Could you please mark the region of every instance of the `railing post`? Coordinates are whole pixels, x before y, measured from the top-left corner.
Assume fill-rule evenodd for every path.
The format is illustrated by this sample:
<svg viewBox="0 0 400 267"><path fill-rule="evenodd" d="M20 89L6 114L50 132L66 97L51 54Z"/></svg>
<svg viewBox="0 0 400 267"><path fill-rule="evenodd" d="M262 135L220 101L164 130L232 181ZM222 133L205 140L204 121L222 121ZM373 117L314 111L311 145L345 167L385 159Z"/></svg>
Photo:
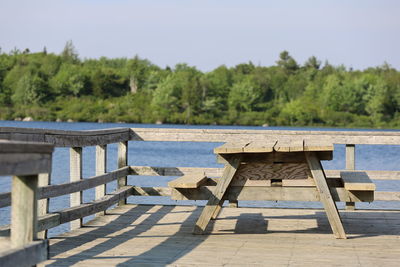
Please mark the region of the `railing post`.
<svg viewBox="0 0 400 267"><path fill-rule="evenodd" d="M11 218L11 241L12 247L20 247L36 239L37 219L37 197L38 175L32 175L28 176L13 176L12 183L12 195Z"/></svg>
<svg viewBox="0 0 400 267"><path fill-rule="evenodd" d="M355 170L355 145L353 144L346 144L346 170ZM355 202L346 202L346 210L355 210Z"/></svg>
<svg viewBox="0 0 400 267"><path fill-rule="evenodd" d="M42 216L47 214L49 211L49 203L50 199L46 198L48 199L44 199L38 200L38 216ZM51 173L43 173L39 174L38 186L41 187L47 186L50 185L51 181ZM37 237L40 239L46 239L47 237L47 230L45 230L38 233L37 232Z"/></svg>
<svg viewBox="0 0 400 267"><path fill-rule="evenodd" d="M118 169L127 166L128 145L128 141L118 142ZM127 178L126 176L124 177L118 178L118 188L120 188L127 185ZM126 199L124 199L119 201L118 205L122 205L126 204Z"/></svg>
<svg viewBox="0 0 400 267"><path fill-rule="evenodd" d="M96 176L101 175L106 173L107 159L107 145L99 145L97 146L96 147ZM101 198L105 196L106 192L106 184L102 184L104 185L100 185L95 188L95 198L96 200ZM96 216L101 216L105 214L105 211L100 211L102 212L96 213Z"/></svg>
<svg viewBox="0 0 400 267"><path fill-rule="evenodd" d="M74 147L70 148L70 182L78 181L82 179L82 147ZM76 206L78 206L82 204L83 196L82 191L70 194L70 205L71 207ZM70 226L71 230L73 230L81 227L82 225L83 218L81 218L70 222Z"/></svg>

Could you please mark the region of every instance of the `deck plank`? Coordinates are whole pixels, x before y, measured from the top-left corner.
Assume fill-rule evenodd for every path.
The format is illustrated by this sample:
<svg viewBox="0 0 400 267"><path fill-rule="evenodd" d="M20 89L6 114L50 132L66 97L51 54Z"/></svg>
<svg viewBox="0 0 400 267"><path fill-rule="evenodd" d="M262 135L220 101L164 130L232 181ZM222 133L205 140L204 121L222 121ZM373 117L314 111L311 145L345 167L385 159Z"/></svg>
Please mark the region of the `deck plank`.
<svg viewBox="0 0 400 267"><path fill-rule="evenodd" d="M108 211L107 215L95 219L82 228L51 239L50 253L51 259L45 262L45 266L135 266L139 265L162 266L293 266L321 265L328 266L397 266L400 255L400 211L375 211L369 210L341 211L342 219L348 236L347 240L336 239L332 236L330 227L324 210L296 209L249 208L223 208L217 220L210 224L205 235L193 235L191 231L203 207L187 206L132 205L128 204Z"/></svg>

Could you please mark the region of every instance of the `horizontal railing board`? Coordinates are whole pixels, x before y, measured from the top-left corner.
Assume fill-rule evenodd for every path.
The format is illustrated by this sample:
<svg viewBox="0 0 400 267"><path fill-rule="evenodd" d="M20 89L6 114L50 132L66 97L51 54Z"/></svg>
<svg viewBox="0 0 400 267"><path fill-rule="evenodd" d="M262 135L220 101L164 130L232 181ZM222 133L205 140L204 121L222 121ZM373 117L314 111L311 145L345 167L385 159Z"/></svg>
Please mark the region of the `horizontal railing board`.
<svg viewBox="0 0 400 267"><path fill-rule="evenodd" d="M40 173L48 173L51 169L51 154L47 153L24 153L20 152L18 153L0 153L0 176L17 175L32 175Z"/></svg>
<svg viewBox="0 0 400 267"><path fill-rule="evenodd" d="M96 130L76 131L70 131L46 129L25 128L7 127L0 127L0 139L36 142L43 142L53 144L58 147L77 147L101 145L110 144L129 140L130 136L130 128L120 128Z"/></svg>
<svg viewBox="0 0 400 267"><path fill-rule="evenodd" d="M164 167L142 166L130 166L131 170L130 175L154 176L179 176L188 175L201 172L205 173L208 177L215 177L222 176L223 168L212 168L190 167Z"/></svg>
<svg viewBox="0 0 400 267"><path fill-rule="evenodd" d="M164 167L142 166L129 166L131 167L126 167L110 172L106 174L85 179L75 182L48 186L39 188L38 193L39 199L55 197L80 191L89 189L99 185L113 181L120 177L128 175L155 176L179 176L188 175L201 172L204 172L207 177L218 177L222 176L223 169L221 168L182 167ZM400 171L366 171L366 172L372 180L400 180ZM11 195L9 192L0 194L0 208L10 206L11 202ZM340 178L340 170L324 170L328 178Z"/></svg>
<svg viewBox="0 0 400 267"><path fill-rule="evenodd" d="M54 185L45 186L38 189L38 199L50 198L59 196L73 193L93 188L99 185L105 184L112 181L124 176L129 175L130 169L129 167L123 167L123 168L109 172L105 174L84 179L77 181L69 183Z"/></svg>
<svg viewBox="0 0 400 267"><path fill-rule="evenodd" d="M50 144L47 143L29 142L13 141L7 140L0 140L0 153L46 153L51 154L54 150L54 146Z"/></svg>
<svg viewBox="0 0 400 267"><path fill-rule="evenodd" d="M304 139L319 140L330 141L337 144L369 144L400 145L400 131L301 131L279 130L250 130L228 129L179 129L157 128L120 128L96 130L76 131L71 131L44 129L9 127L0 127L0 139L42 142L51 143L57 146L67 147L70 146L86 146L101 145L129 140L140 141L178 141L201 142L223 142L244 140L259 141L268 138L287 138L300 137Z"/></svg>
<svg viewBox="0 0 400 267"><path fill-rule="evenodd" d="M166 196L170 197L171 195L172 189L168 187L144 187L134 186L133 189L133 195L142 196ZM374 200L377 201L400 201L400 192L399 192L374 191Z"/></svg>
<svg viewBox="0 0 400 267"><path fill-rule="evenodd" d="M0 251L0 266L19 266L17 267L33 266L48 259L48 240L42 240L38 241L34 241L20 248L16 248L5 251Z"/></svg>
<svg viewBox="0 0 400 267"><path fill-rule="evenodd" d="M85 203L78 206L68 208L41 216L38 220L38 231L42 231L59 225L65 223L97 213L105 210L109 207L128 197L133 194L132 186L124 186L108 194L101 198L93 201L89 203Z"/></svg>
<svg viewBox="0 0 400 267"><path fill-rule="evenodd" d="M92 177L69 183L51 185L38 188L38 199L42 199L56 197L73 193L85 190L116 180L121 177L127 176L130 172L130 168L128 166L117 170L112 171L102 175ZM11 202L11 193L2 193L0 196L0 208L3 207L10 206Z"/></svg>
<svg viewBox="0 0 400 267"><path fill-rule="evenodd" d="M201 172L205 173L209 177L218 177L222 176L223 168L213 168L191 167L166 167L144 166L130 166L131 170L131 175L154 176L179 176L188 175ZM364 170L358 170L360 171L364 171L368 174L371 179L376 180L400 180L400 171L386 171ZM340 178L340 172L345 170L324 170L328 178Z"/></svg>
<svg viewBox="0 0 400 267"><path fill-rule="evenodd" d="M325 131L300 131L278 130L249 130L227 129L177 129L155 128L131 128L131 140L142 141L176 141L199 142L228 142L244 140L257 141L261 141L267 138L287 138L300 137L304 139L329 141L336 144L372 144L395 145L400 145L400 131Z"/></svg>

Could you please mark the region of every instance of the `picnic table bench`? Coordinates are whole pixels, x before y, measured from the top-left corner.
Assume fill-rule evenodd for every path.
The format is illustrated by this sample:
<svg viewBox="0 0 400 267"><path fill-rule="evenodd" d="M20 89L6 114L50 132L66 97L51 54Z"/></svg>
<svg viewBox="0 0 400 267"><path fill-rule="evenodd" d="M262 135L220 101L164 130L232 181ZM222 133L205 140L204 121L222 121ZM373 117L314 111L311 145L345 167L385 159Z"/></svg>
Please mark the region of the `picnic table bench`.
<svg viewBox="0 0 400 267"><path fill-rule="evenodd" d="M210 220L217 217L225 200L233 201L244 200L255 200L321 201L326 213L335 238L346 238L339 212L334 201L353 202L373 202L375 186L366 173L350 171L342 172L339 179L331 178L327 179L320 161L332 159L334 147L332 143L326 142L316 142L299 138L288 140L268 140L264 142L250 142L228 143L214 149L219 162L226 164L221 178L210 178L201 173L183 176L168 183L172 190L172 199L179 200L208 200L208 201L196 223L193 233L198 234L203 234Z"/></svg>

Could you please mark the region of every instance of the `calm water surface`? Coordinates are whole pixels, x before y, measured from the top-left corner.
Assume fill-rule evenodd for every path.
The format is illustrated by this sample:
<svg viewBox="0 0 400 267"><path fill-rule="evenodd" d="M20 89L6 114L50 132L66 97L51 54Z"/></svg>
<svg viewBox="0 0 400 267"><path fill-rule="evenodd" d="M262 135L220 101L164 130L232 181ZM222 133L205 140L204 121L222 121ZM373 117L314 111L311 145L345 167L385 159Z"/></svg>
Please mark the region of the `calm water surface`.
<svg viewBox="0 0 400 267"><path fill-rule="evenodd" d="M142 166L217 167L223 166L216 163L213 149L222 143L186 142L144 142L130 141L129 145L128 164ZM278 130L329 130L354 131L355 129L275 127L268 127L214 126L159 125L112 123L73 123L0 121L0 127L22 127L67 130L88 130L121 127L150 128L178 128L229 129ZM400 146L366 145L356 145L356 169L371 170L400 170ZM69 179L69 148L56 148L53 157L52 184L67 183ZM205 201L174 201L167 197L132 197L128 199L128 203L147 204L170 204L205 205ZM314 208L321 207L320 203L312 202L259 202L248 201L239 203L243 206L286 207ZM129 185L146 186L167 186L167 182L175 177L151 177L129 176L128 181ZM333 161L323 161L324 169L345 169L345 145L335 145ZM83 153L83 177L90 177L95 175L95 147L86 147ZM357 207L368 209L400 209L400 204L396 202L382 202L376 201L372 203L357 203ZM117 169L117 144L108 145L108 154L107 171ZM400 191L400 181L376 181L378 191ZM59 210L67 207L69 202L68 195L51 199L50 206L51 211ZM10 178L0 177L0 192L10 192ZM9 223L9 208L1 209L0 225ZM84 202L94 200L94 189L84 191ZM51 235L63 232L69 228L67 223L51 230ZM108 183L107 191L112 192L116 187L116 182ZM343 207L340 202L339 208ZM93 217L88 217L87 220Z"/></svg>

